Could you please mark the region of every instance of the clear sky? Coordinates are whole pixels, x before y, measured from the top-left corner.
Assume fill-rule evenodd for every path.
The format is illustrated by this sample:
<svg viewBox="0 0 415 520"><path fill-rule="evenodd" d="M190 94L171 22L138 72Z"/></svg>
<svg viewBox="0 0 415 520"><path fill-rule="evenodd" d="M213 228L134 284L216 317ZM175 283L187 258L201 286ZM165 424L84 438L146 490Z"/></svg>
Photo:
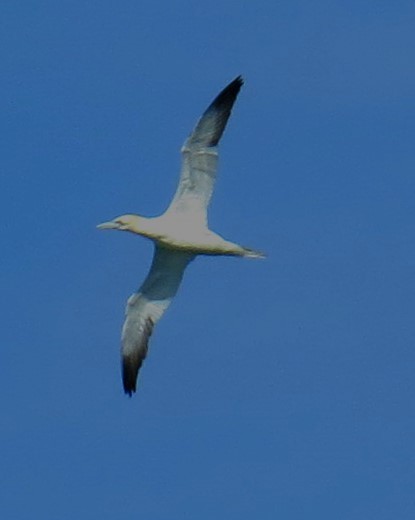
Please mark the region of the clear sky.
<svg viewBox="0 0 415 520"><path fill-rule="evenodd" d="M414 382L415 166L415 5L413 1L368 0L194 1L3 0L0 7L1 107L0 199L1 203L1 340L0 517L8 520L219 519L412 520L415 516ZM225 85L241 73L245 82L221 144L219 177L210 214L212 228L228 238L268 252L267 261L201 257L189 267L177 298L157 327L139 381L138 393L130 400L123 394L119 366L119 341L125 301L147 275L153 245L137 236L95 230L95 224L129 211L153 216L165 210L178 178L180 146L203 110Z"/></svg>

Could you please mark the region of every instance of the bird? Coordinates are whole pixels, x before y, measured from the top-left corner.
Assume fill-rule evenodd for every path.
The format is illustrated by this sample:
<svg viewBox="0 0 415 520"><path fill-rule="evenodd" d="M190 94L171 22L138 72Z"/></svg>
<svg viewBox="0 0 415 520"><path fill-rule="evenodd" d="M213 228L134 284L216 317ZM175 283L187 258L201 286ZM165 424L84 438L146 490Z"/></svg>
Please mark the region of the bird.
<svg viewBox="0 0 415 520"><path fill-rule="evenodd" d="M110 221L99 224L98 229L111 229L131 232L152 240L154 244L154 254L151 266L148 274L138 291L132 294L127 302L121 337L121 361L123 386L125 393L131 397L136 390L138 373L147 354L149 339L156 324L169 306L180 286L186 267L199 255L218 255L253 258L264 258L264 253L224 239L223 237L208 228L207 210L215 184L218 158L218 144L224 131L237 97L244 82L242 76L238 76L219 93L203 114L182 147L182 164L179 182L171 203L162 215L149 218L132 214L121 215Z"/></svg>

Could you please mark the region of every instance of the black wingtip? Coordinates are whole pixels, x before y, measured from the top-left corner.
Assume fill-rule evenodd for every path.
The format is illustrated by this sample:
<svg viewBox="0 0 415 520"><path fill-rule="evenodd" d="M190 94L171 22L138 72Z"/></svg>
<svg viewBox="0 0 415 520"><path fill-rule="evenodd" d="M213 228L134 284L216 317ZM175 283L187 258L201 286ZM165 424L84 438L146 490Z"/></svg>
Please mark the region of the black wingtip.
<svg viewBox="0 0 415 520"><path fill-rule="evenodd" d="M239 85L239 88L241 88L244 83L244 79L242 75L238 75L230 84L235 83Z"/></svg>
<svg viewBox="0 0 415 520"><path fill-rule="evenodd" d="M133 360L129 357L124 357L122 361L122 376L123 386L125 394L131 397L136 391L138 372L140 368L142 363L137 363L137 361Z"/></svg>
<svg viewBox="0 0 415 520"><path fill-rule="evenodd" d="M208 109L220 109L225 106L225 107L229 107L229 112L237 97L241 88L244 83L244 81L241 75L239 75L221 91L211 104Z"/></svg>
<svg viewBox="0 0 415 520"><path fill-rule="evenodd" d="M189 138L188 144L192 145L213 146L217 145L223 133L235 102L239 92L244 82L243 78L240 74L222 90L216 97L203 114L196 127Z"/></svg>
<svg viewBox="0 0 415 520"><path fill-rule="evenodd" d="M148 346L148 340L152 333L154 325L154 319L149 315L140 326L137 338L128 321L131 317L131 313L127 319L123 329L123 346L121 354L121 363L122 377L124 392L131 397L136 391L138 373L147 354Z"/></svg>

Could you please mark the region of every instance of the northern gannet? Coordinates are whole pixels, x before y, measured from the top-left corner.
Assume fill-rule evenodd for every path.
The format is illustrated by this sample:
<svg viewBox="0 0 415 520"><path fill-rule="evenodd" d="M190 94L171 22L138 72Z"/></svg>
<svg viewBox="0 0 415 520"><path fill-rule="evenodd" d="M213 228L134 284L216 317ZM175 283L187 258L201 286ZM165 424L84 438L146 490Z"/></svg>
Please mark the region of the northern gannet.
<svg viewBox="0 0 415 520"><path fill-rule="evenodd" d="M129 298L126 307L126 317L122 330L122 373L124 392L130 396L135 392L138 372L147 354L149 338L155 325L170 304L178 289L187 265L198 255L224 255L255 258L264 257L262 253L226 240L208 228L207 209L215 184L218 155L217 146L227 123L234 103L243 83L243 78L239 76L220 92L201 117L193 131L185 142L181 150L183 159L179 183L175 194L169 207L161 216L150 218L129 214L120 216L110 221L98 225L98 229L113 229L127 231L149 238L154 242L155 250L152 264L149 273L138 291Z"/></svg>

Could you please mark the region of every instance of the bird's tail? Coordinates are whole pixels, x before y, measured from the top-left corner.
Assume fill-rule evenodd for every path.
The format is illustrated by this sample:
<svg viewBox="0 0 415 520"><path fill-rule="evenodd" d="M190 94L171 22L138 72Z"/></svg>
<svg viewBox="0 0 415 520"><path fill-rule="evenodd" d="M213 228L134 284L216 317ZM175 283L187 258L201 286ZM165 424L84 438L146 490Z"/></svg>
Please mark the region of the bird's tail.
<svg viewBox="0 0 415 520"><path fill-rule="evenodd" d="M266 254L260 251L249 248L243 246L242 249L242 254L241 256L249 258L265 258L266 256Z"/></svg>

